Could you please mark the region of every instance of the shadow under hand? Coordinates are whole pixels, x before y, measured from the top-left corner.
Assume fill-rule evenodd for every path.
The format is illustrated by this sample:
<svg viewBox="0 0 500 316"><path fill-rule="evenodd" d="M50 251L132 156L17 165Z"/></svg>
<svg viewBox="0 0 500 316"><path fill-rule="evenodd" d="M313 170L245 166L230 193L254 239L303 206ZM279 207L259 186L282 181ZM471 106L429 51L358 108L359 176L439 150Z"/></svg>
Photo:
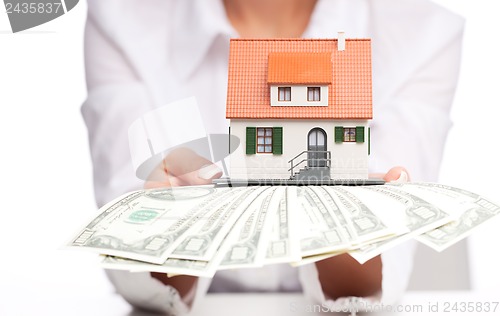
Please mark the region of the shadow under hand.
<svg viewBox="0 0 500 316"><path fill-rule="evenodd" d="M143 310L134 308L125 316L152 316L165 315L164 313L151 311Z"/></svg>

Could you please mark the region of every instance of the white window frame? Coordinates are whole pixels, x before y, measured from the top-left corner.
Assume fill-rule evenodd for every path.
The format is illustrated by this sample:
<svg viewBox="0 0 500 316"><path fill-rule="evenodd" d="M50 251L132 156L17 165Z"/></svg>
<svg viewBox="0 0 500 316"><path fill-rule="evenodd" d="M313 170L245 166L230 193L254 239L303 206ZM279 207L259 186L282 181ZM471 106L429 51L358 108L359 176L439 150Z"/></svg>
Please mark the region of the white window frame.
<svg viewBox="0 0 500 316"><path fill-rule="evenodd" d="M273 128L271 127L256 127L256 135L257 139L256 144L256 153L259 154L272 154L273 152ZM262 135L259 135L259 132L262 132Z"/></svg>

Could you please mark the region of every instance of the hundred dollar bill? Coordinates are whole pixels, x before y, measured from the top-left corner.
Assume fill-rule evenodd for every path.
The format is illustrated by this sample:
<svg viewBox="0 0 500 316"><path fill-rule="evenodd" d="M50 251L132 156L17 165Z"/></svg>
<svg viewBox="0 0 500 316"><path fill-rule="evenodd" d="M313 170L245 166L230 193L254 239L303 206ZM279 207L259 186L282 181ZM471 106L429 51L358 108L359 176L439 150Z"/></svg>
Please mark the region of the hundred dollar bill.
<svg viewBox="0 0 500 316"><path fill-rule="evenodd" d="M290 205L290 211L295 212L298 216L299 229L298 234L299 236L301 257L316 255L329 252L334 252L342 250L348 250L351 246L349 232L341 224L331 210L338 207L336 204L331 204L328 202L324 202L312 188L304 186L305 187L289 187L290 195L295 194L297 198L296 202Z"/></svg>
<svg viewBox="0 0 500 316"><path fill-rule="evenodd" d="M449 223L430 231L416 238L420 242L438 251L442 251L470 235L476 229L492 219L500 213L500 207L492 202L476 194L469 191L445 185L432 183L411 183L397 186L398 188L420 196L433 203L438 205L455 215L455 220Z"/></svg>
<svg viewBox="0 0 500 316"><path fill-rule="evenodd" d="M361 263L363 263L389 249L401 243L428 231L434 229L447 223L452 219L448 213L417 196L390 186L368 186L370 187L348 188L352 192L357 192L356 195L362 199L370 199L386 209L386 214L392 217L408 230L408 233L385 240L365 245L356 250L349 252L351 256Z"/></svg>
<svg viewBox="0 0 500 316"><path fill-rule="evenodd" d="M101 265L104 269L124 270L134 272L152 272L167 273L169 276L174 275L189 275L201 277L213 277L216 271L216 264L209 261L200 261L169 258L162 264L154 264L123 258L111 256L104 256Z"/></svg>
<svg viewBox="0 0 500 316"><path fill-rule="evenodd" d="M199 186L197 187L188 187L166 188L136 191L125 195L107 204L101 208L101 213L70 241L68 246L87 249L104 254L122 257L159 264L164 262L168 256L168 251L174 249L182 237L196 221L222 201L238 195L244 192L244 188L215 188L211 186Z"/></svg>
<svg viewBox="0 0 500 316"><path fill-rule="evenodd" d="M337 218L349 233L350 242L354 245L359 245L376 240L384 239L401 232L399 225L388 226L381 217L374 213L374 209L369 207L358 197L346 188L338 187L323 187L316 190L322 190L327 198L326 202L331 205L335 204L339 206L334 209Z"/></svg>
<svg viewBox="0 0 500 316"><path fill-rule="evenodd" d="M268 236L271 230L272 221L269 220L279 206L282 197L285 191L285 187L266 187L266 190L259 195L248 207L244 215L240 219L240 223L233 228L227 239L223 248L225 253L219 265L218 269L225 269L262 266L266 253L268 242Z"/></svg>
<svg viewBox="0 0 500 316"><path fill-rule="evenodd" d="M227 196L226 200L222 200L218 205L207 212L204 217L200 218L192 224L188 233L182 237L177 247L169 254L169 258L174 258L206 261L212 258L230 230L241 215L255 199L270 187L255 187L248 187L243 189L242 193ZM233 189L235 193L242 187Z"/></svg>
<svg viewBox="0 0 500 316"><path fill-rule="evenodd" d="M296 203L296 197L287 190L282 194L278 192L275 194L279 199L279 203L274 215L270 218L273 224L271 232L268 238L268 242L266 255L264 259L264 264L283 263L293 262L301 260L299 244L296 232L296 213L289 211L289 205L295 203Z"/></svg>
<svg viewBox="0 0 500 316"><path fill-rule="evenodd" d="M341 251L339 252L335 252L327 253L311 256L301 258L299 261L291 261L290 264L293 267L297 267L313 263L333 257L341 254L345 253L345 251Z"/></svg>

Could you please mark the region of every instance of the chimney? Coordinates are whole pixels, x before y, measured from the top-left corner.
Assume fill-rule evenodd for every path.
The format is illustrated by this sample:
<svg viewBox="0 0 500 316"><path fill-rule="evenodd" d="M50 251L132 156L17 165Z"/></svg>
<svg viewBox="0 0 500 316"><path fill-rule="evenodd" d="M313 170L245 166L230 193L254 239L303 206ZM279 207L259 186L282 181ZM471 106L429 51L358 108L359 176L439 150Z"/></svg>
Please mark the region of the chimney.
<svg viewBox="0 0 500 316"><path fill-rule="evenodd" d="M338 34L338 51L345 51L345 32L343 31L339 31Z"/></svg>

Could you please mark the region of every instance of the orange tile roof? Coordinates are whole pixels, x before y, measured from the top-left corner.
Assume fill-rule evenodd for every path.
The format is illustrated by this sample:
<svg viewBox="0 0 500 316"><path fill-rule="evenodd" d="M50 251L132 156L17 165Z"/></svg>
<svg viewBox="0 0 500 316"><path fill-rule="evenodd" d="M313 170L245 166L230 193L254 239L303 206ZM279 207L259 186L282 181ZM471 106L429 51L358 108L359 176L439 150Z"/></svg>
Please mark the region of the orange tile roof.
<svg viewBox="0 0 500 316"><path fill-rule="evenodd" d="M369 39L346 39L346 51L337 51L337 39L232 39L230 45L226 117L233 119L366 119L372 119L372 86L371 43ZM331 54L331 79L329 85L329 106L271 106L268 74L275 71L269 69L269 59L284 53Z"/></svg>
<svg viewBox="0 0 500 316"><path fill-rule="evenodd" d="M332 82L332 68L331 53L318 53L300 52L296 53L292 52L270 52L268 59L268 77L267 82L270 84L328 84Z"/></svg>

